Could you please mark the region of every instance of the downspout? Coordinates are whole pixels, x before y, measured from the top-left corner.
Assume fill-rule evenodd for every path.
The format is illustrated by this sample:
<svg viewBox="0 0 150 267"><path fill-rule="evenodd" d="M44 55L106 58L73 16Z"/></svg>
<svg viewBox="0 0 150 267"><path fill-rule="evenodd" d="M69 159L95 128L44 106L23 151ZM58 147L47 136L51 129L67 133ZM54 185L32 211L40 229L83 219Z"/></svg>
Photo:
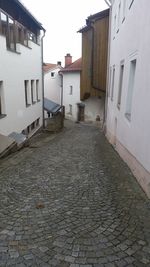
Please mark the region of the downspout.
<svg viewBox="0 0 150 267"><path fill-rule="evenodd" d="M108 100L109 84L109 79L110 73L109 69L110 65L110 53L111 37L111 23L112 13L112 9L110 5L109 21L109 28L108 43L108 51L107 66L107 72L106 87L106 95L105 106L104 119L103 130L106 135L107 132L107 114Z"/></svg>
<svg viewBox="0 0 150 267"><path fill-rule="evenodd" d="M111 5L111 0L104 0L109 7L110 9Z"/></svg>
<svg viewBox="0 0 150 267"><path fill-rule="evenodd" d="M60 84L61 90L61 103L60 103L62 107L63 105L63 75L61 71L60 70L59 74L61 77L61 86Z"/></svg>
<svg viewBox="0 0 150 267"><path fill-rule="evenodd" d="M42 69L42 109L43 123L43 128L45 128L45 124L44 113L44 77L43 62L43 38L44 40L46 30L44 28L43 31L43 36L41 38L41 63L42 67L41 65Z"/></svg>

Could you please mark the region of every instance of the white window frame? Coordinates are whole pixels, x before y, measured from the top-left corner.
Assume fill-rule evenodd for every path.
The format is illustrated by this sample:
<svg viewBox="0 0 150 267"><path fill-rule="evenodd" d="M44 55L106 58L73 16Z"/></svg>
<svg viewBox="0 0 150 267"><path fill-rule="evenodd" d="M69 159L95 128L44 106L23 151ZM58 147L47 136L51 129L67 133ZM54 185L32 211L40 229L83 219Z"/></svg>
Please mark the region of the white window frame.
<svg viewBox="0 0 150 267"><path fill-rule="evenodd" d="M123 86L124 72L124 60L122 60L120 64L120 68L119 81L118 95L117 104L118 109L120 109L121 104L122 90Z"/></svg>
<svg viewBox="0 0 150 267"><path fill-rule="evenodd" d="M114 64L113 66L112 73L112 77L111 90L111 101L113 101L114 97L114 92L115 78L116 68Z"/></svg>
<svg viewBox="0 0 150 267"><path fill-rule="evenodd" d="M126 107L125 116L129 122L130 121L131 121L132 104L134 90L135 84L136 71L137 65L137 58L135 58L130 61L130 70L129 74L128 89L126 103ZM133 68L134 65L134 70Z"/></svg>
<svg viewBox="0 0 150 267"><path fill-rule="evenodd" d="M29 80L24 80L24 85L25 97L25 101L26 107L29 107L31 104L31 96L30 85Z"/></svg>

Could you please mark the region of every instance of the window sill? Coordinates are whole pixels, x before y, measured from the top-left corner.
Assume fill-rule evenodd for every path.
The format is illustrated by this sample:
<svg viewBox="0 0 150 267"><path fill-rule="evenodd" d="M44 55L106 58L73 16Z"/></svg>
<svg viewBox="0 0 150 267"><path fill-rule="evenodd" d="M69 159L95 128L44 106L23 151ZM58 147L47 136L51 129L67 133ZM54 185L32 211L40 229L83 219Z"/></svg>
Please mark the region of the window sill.
<svg viewBox="0 0 150 267"><path fill-rule="evenodd" d="M18 42L17 44L23 45L22 46L27 48L31 50L33 49L29 46L22 43L20 43Z"/></svg>
<svg viewBox="0 0 150 267"><path fill-rule="evenodd" d="M21 53L16 51L16 50L11 49L7 47L7 51L20 55Z"/></svg>
<svg viewBox="0 0 150 267"><path fill-rule="evenodd" d="M2 119L8 115L5 114L0 114L0 119Z"/></svg>
<svg viewBox="0 0 150 267"><path fill-rule="evenodd" d="M39 46L40 46L40 44L36 42L34 42L34 41L29 39L29 41Z"/></svg>

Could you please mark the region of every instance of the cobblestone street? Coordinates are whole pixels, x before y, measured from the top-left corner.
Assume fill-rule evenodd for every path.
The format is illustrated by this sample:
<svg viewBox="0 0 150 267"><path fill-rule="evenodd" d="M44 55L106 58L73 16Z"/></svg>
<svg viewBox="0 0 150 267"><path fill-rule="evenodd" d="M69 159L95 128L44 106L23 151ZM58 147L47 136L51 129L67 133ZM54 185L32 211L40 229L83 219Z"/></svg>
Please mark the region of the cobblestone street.
<svg viewBox="0 0 150 267"><path fill-rule="evenodd" d="M30 147L25 148L17 153L2 160L0 164L0 267L6 266L17 267L31 266L52 267L56 266L61 267L139 267L150 266L150 203L132 175L130 171L104 137L99 128L91 125L73 124L68 124L63 131L53 137L37 138Z"/></svg>

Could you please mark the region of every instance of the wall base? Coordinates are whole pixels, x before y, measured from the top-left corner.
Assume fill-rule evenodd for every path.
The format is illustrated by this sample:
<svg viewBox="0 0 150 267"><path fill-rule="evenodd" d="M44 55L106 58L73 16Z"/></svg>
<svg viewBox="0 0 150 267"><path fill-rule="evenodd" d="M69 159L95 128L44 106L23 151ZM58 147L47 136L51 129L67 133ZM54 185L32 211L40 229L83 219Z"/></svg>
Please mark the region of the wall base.
<svg viewBox="0 0 150 267"><path fill-rule="evenodd" d="M119 154L122 159L124 160L131 170L133 174L142 188L144 190L150 200L150 174L141 164L124 146L112 135L107 131L107 132L106 136L109 142L114 146L116 150ZM115 143L114 145L114 141L115 139Z"/></svg>

